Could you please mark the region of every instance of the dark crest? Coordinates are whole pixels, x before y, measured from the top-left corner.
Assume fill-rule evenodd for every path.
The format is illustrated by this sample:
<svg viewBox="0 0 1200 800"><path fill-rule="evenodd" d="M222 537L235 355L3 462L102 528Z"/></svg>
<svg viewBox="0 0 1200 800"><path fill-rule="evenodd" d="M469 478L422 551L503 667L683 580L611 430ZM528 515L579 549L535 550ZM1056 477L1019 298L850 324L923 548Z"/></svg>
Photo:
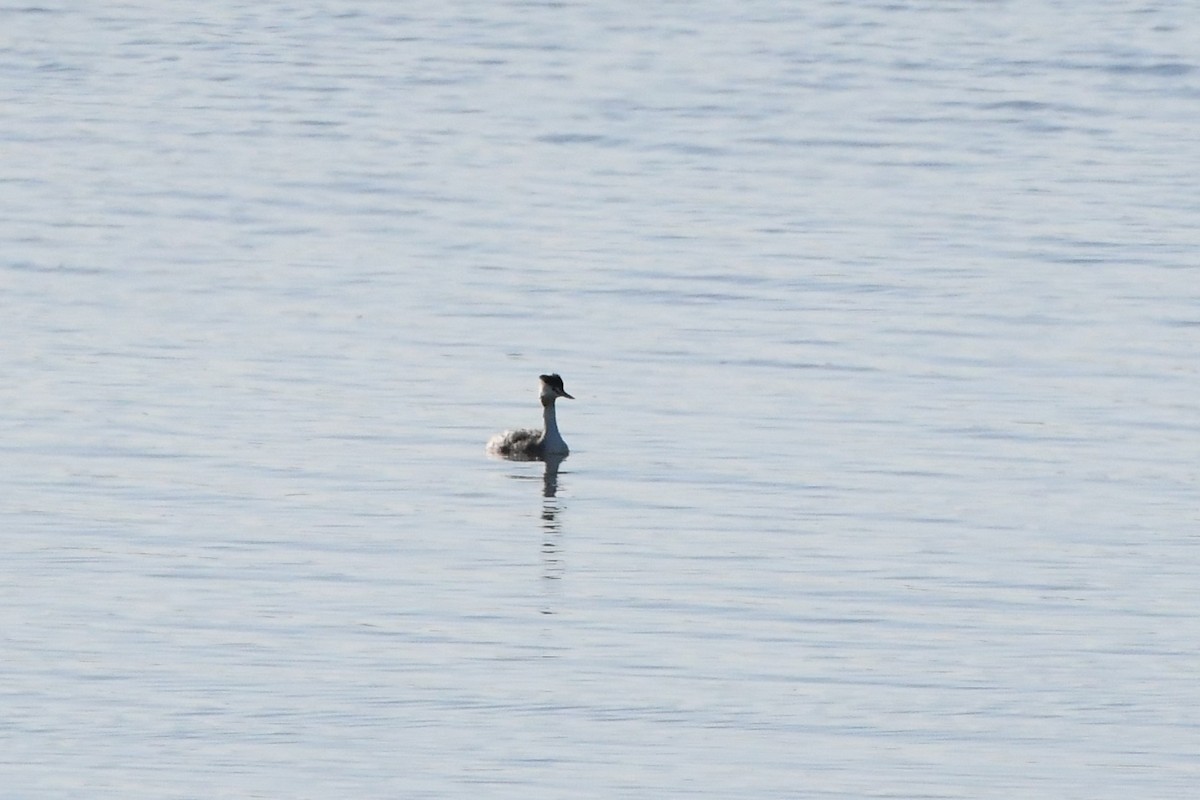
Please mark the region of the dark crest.
<svg viewBox="0 0 1200 800"><path fill-rule="evenodd" d="M550 386L558 392L565 393L562 378L557 374L544 374L539 376L541 380Z"/></svg>

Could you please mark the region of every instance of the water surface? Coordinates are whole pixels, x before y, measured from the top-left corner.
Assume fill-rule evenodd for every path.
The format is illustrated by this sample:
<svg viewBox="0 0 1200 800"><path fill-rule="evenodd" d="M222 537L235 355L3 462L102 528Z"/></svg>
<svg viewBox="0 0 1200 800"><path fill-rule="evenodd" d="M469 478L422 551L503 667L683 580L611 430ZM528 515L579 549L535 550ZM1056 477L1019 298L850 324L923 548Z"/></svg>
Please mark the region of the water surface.
<svg viewBox="0 0 1200 800"><path fill-rule="evenodd" d="M1106 798L1191 796L1200 728L1197 509L1198 168L1196 14L1187 5L1113 2L1074 9L1036 2L692 5L460 3L439 7L213 3L184 13L137 2L91 10L64 3L0 8L2 125L0 384L4 746L0 772L14 797L952 797ZM574 396L558 412L572 455L558 467L488 460L482 446L496 430L537 423L537 374L557 370Z"/></svg>

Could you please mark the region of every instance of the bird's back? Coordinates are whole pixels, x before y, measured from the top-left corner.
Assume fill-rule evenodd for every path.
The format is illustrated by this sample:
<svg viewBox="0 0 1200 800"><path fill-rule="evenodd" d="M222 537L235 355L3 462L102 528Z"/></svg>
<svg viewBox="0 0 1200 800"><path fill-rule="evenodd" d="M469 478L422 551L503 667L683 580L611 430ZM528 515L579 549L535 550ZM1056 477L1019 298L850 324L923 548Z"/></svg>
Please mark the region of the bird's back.
<svg viewBox="0 0 1200 800"><path fill-rule="evenodd" d="M544 445L544 435L542 430L518 429L498 434L488 442L487 450L498 455L511 458L536 458L542 456Z"/></svg>

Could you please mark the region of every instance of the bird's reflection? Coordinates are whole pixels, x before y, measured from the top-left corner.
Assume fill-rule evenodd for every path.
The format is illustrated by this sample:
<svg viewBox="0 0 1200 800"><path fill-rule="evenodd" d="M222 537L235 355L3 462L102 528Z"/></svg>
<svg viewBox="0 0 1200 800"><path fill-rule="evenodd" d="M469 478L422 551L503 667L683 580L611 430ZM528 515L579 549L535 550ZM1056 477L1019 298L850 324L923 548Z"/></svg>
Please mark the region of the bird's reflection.
<svg viewBox="0 0 1200 800"><path fill-rule="evenodd" d="M543 458L545 469L543 476L543 497L549 499L556 497L558 486L558 478L559 468L566 455L548 455Z"/></svg>
<svg viewBox="0 0 1200 800"><path fill-rule="evenodd" d="M522 457L502 456L505 460L516 461L541 461L544 465L542 480L542 509L541 513L542 543L541 547L543 567L542 577L549 587L561 580L565 571L565 564L562 553L561 535L562 531L560 516L562 510L558 496L560 467L567 454L547 454L539 457ZM547 597L547 606L541 611L545 614L553 614L552 598ZM532 479L531 475L512 475L518 479Z"/></svg>
<svg viewBox="0 0 1200 800"><path fill-rule="evenodd" d="M561 550L561 523L559 519L561 508L557 497L559 468L565 456L561 455L546 455L544 459L542 512L541 516L543 533L542 542L543 578L548 581L560 581L566 569ZM548 608L542 611L547 614L554 613Z"/></svg>

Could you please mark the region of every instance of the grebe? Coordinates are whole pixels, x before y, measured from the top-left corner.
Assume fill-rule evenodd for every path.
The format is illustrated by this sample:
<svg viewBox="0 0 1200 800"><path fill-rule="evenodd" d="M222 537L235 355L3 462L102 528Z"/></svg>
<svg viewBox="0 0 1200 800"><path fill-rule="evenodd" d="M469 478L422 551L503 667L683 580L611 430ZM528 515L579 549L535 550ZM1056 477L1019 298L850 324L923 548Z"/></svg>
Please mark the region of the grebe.
<svg viewBox="0 0 1200 800"><path fill-rule="evenodd" d="M493 437L487 444L488 452L513 460L529 460L542 459L548 456L565 456L569 451L559 432L556 419L555 402L559 397L575 399L564 390L562 378L557 374L540 375L541 386L540 397L543 408L544 430L521 429L506 431Z"/></svg>

